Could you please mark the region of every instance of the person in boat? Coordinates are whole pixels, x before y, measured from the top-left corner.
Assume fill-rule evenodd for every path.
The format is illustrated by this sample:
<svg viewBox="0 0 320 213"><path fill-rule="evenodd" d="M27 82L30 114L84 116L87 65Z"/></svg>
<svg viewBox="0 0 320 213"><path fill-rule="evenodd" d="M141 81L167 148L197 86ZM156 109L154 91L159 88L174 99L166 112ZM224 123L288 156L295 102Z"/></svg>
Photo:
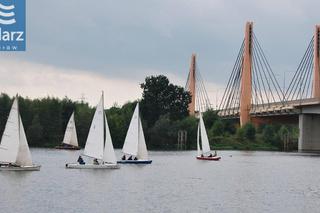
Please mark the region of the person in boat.
<svg viewBox="0 0 320 213"><path fill-rule="evenodd" d="M201 157L204 157L203 153L202 155L201 153Z"/></svg>
<svg viewBox="0 0 320 213"><path fill-rule="evenodd" d="M136 156L134 159L135 161L139 159L137 158Z"/></svg>
<svg viewBox="0 0 320 213"><path fill-rule="evenodd" d="M128 160L132 160L132 156L131 155L128 159Z"/></svg>
<svg viewBox="0 0 320 213"><path fill-rule="evenodd" d="M212 153L209 153L211 154L207 157L213 157Z"/></svg>
<svg viewBox="0 0 320 213"><path fill-rule="evenodd" d="M126 160L126 156L124 154L122 158L120 159L125 160Z"/></svg>
<svg viewBox="0 0 320 213"><path fill-rule="evenodd" d="M84 165L85 163L82 157L80 155L77 161L79 164Z"/></svg>
<svg viewBox="0 0 320 213"><path fill-rule="evenodd" d="M95 165L99 165L99 163L97 159L95 158L93 161L94 166Z"/></svg>

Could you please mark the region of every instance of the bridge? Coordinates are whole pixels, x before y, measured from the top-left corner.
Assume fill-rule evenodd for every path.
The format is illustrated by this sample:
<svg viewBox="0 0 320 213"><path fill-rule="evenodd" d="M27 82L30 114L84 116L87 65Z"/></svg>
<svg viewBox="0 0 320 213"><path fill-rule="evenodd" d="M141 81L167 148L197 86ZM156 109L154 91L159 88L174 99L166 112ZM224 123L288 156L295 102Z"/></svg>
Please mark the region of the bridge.
<svg viewBox="0 0 320 213"><path fill-rule="evenodd" d="M320 61L319 57L320 29L320 25L316 25L314 33L301 60L290 84L286 91L282 90L270 65L259 41L253 30L253 22L247 22L245 26L245 33L234 65L219 107L218 115L224 119L237 119L242 126L250 122L257 126L266 123L299 123L299 151L320 151ZM190 89L193 98L190 104L191 107L195 104L196 96L195 90ZM192 73L196 69L189 69L192 77ZM189 86L194 84L191 78ZM195 62L195 57L191 65ZM194 113L194 107L192 112Z"/></svg>

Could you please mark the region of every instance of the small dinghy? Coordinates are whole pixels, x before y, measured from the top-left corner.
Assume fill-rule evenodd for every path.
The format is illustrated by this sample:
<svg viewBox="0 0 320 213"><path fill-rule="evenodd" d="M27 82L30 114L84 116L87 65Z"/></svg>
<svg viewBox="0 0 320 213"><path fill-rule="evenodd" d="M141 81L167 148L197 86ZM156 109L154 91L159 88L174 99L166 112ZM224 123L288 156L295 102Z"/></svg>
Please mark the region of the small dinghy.
<svg viewBox="0 0 320 213"><path fill-rule="evenodd" d="M55 147L56 149L73 150L80 150L80 147L78 146L78 142L76 128L74 118L74 111L71 116L67 125L66 130L65 132L63 141L61 145Z"/></svg>
<svg viewBox="0 0 320 213"><path fill-rule="evenodd" d="M148 153L145 140L141 121L139 113L139 103L137 103L134 113L131 120L127 134L125 140L122 151L125 155L121 158L123 159L117 162L119 163L124 164L151 164L152 162L153 161L148 159ZM128 158L126 157L129 156Z"/></svg>
<svg viewBox="0 0 320 213"><path fill-rule="evenodd" d="M106 116L104 110L104 106L103 93L102 95L99 104L97 105L95 113L90 128L83 155L88 157L94 159L92 164L88 163L84 163L84 162L81 156L79 156L78 163L70 163L66 164L66 168L75 169L117 169L121 167L117 163L115 154L110 133L108 125Z"/></svg>
<svg viewBox="0 0 320 213"><path fill-rule="evenodd" d="M209 160L214 161L218 161L222 158L220 156L212 157L207 156L209 157L205 157L197 156L196 158L199 160Z"/></svg>
<svg viewBox="0 0 320 213"><path fill-rule="evenodd" d="M198 126L197 137L197 148L198 154L196 158L196 159L201 160L206 160L217 161L221 159L221 158L219 155L218 157L215 150L215 154L212 154L210 148L210 146L207 134L202 116L201 112L200 114L200 118ZM201 151L200 144L200 139L201 137L201 143L202 149Z"/></svg>
<svg viewBox="0 0 320 213"><path fill-rule="evenodd" d="M21 171L39 171L41 166L39 165L35 165L32 163L32 159L24 129L19 111L18 102L18 96L16 96L11 109L9 115L2 137L0 147L0 170Z"/></svg>

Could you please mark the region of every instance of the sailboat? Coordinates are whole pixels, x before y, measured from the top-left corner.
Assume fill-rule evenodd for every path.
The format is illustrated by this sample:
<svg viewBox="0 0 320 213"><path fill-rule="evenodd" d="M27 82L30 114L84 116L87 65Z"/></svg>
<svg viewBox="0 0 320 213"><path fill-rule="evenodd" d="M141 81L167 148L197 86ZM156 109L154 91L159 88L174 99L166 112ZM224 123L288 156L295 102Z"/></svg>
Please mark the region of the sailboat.
<svg viewBox="0 0 320 213"><path fill-rule="evenodd" d="M61 145L54 147L57 149L75 150L79 150L81 148L78 146L78 142L76 129L74 117L74 112L73 112L68 122L64 136L64 137L63 141Z"/></svg>
<svg viewBox="0 0 320 213"><path fill-rule="evenodd" d="M120 168L117 163L116 158L108 125L106 116L104 110L104 98L102 93L101 99L97 106L90 128L85 147L83 155L88 157L93 158L96 163L89 164L85 163L86 164L74 163L66 164L66 168L81 169L116 169ZM99 164L98 159L100 162Z"/></svg>
<svg viewBox="0 0 320 213"><path fill-rule="evenodd" d="M198 154L196 158L199 160L214 160L216 161L221 159L221 157L220 156L216 156L216 154L212 155L211 152L208 138L204 123L201 112L200 115L200 119L198 124L197 137L197 148ZM201 151L200 144L200 136L201 138L201 145L202 149Z"/></svg>
<svg viewBox="0 0 320 213"><path fill-rule="evenodd" d="M16 96L12 105L6 125L2 137L0 147L0 170L23 171L39 171L41 166L39 165L34 165L32 161L31 155L28 144L24 129L19 111L18 102L18 96Z"/></svg>
<svg viewBox="0 0 320 213"><path fill-rule="evenodd" d="M122 151L124 154L122 160L118 161L118 163L127 164L151 164L152 162L153 161L148 159L148 153L145 140L141 121L139 113L139 103L137 103L129 126L123 147ZM130 157L126 158L126 156L127 155Z"/></svg>

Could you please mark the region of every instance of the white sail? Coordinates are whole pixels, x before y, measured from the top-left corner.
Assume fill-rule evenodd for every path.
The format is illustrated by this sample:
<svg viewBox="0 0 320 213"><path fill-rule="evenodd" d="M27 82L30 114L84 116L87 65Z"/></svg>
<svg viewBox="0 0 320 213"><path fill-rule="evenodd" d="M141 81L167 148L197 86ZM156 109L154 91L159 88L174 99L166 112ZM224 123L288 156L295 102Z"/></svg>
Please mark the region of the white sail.
<svg viewBox="0 0 320 213"><path fill-rule="evenodd" d="M105 145L103 157L103 161L109 163L115 163L117 162L113 146L112 141L112 140L108 124L107 120L106 115L104 115L105 125L105 132L106 134Z"/></svg>
<svg viewBox="0 0 320 213"><path fill-rule="evenodd" d="M145 139L142 126L141 120L139 116L138 115L139 119L138 117L139 122L138 131L139 132L138 137L139 137L138 142L138 149L137 158L140 160L147 160L148 158L148 153L145 141Z"/></svg>
<svg viewBox="0 0 320 213"><path fill-rule="evenodd" d="M68 122L65 133L63 141L64 144L67 144L78 147L78 141L77 136L75 123L74 118L74 112L73 112Z"/></svg>
<svg viewBox="0 0 320 213"><path fill-rule="evenodd" d="M201 137L202 153L205 154L210 152L210 147L208 138L204 123L201 113L200 114L200 127Z"/></svg>
<svg viewBox="0 0 320 213"><path fill-rule="evenodd" d="M137 102L137 105L134 111L127 133L123 147L122 152L129 155L137 156L138 152L139 134L139 105Z"/></svg>
<svg viewBox="0 0 320 213"><path fill-rule="evenodd" d="M200 148L200 142L199 144L200 136L200 123L198 124L197 133L197 152L199 157L202 153L201 149Z"/></svg>
<svg viewBox="0 0 320 213"><path fill-rule="evenodd" d="M18 100L16 97L11 108L7 122L2 136L0 148L0 162L14 163L16 162L19 146L19 121L18 104Z"/></svg>
<svg viewBox="0 0 320 213"><path fill-rule="evenodd" d="M90 128L89 132L84 151L84 155L94 158L101 159L103 158L104 140L104 110L103 97L103 93L99 103L96 108L96 109Z"/></svg>
<svg viewBox="0 0 320 213"><path fill-rule="evenodd" d="M31 166L33 165L32 162L31 154L29 148L23 125L20 115L19 116L19 136L20 138L19 143L19 147L16 162L17 165L24 166Z"/></svg>

